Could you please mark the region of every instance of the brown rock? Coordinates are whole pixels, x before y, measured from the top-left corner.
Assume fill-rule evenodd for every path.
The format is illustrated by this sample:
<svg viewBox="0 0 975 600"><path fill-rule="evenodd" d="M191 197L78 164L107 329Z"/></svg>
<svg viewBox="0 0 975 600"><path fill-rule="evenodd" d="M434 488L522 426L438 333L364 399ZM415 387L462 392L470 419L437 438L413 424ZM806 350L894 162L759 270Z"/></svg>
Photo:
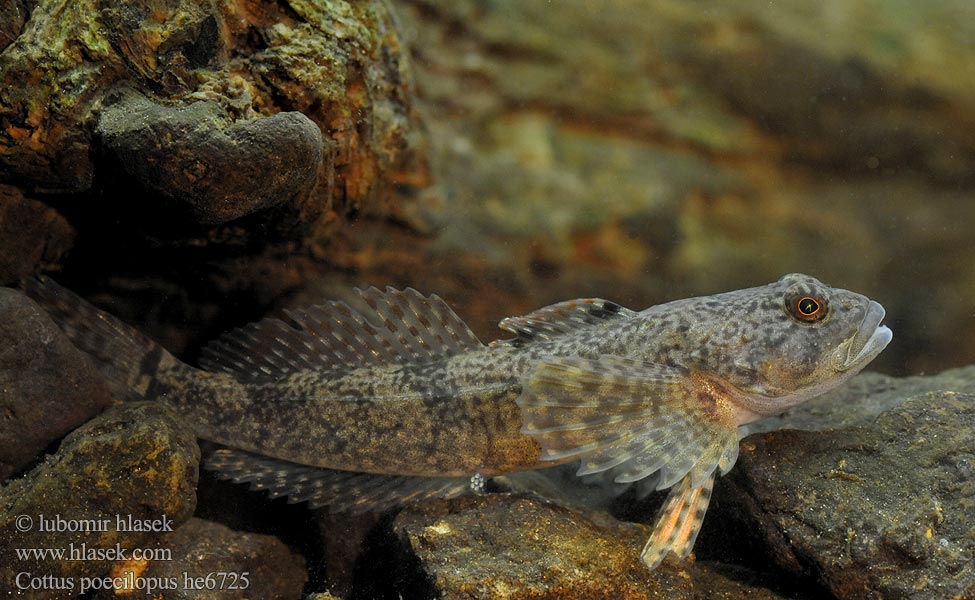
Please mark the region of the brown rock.
<svg viewBox="0 0 975 600"><path fill-rule="evenodd" d="M33 584L15 579L18 573L29 572L41 580L27 591L33 599L70 598L81 592L82 578L99 578L109 575L114 562L113 552L159 547L161 533L119 526L118 519L159 523L158 529L178 526L192 515L196 502L195 492L200 454L193 432L167 409L156 403L133 403L113 407L67 436L57 452L22 478L13 480L0 489L0 595L25 591L19 588ZM17 548L50 548L70 556L72 551L80 553L78 561L48 556L20 557Z"/></svg>
<svg viewBox="0 0 975 600"><path fill-rule="evenodd" d="M524 496L496 494L484 496L470 496L409 507L397 516L392 526L402 554L398 572L383 578L378 589L412 598L508 600L521 599L587 599L618 598L632 600L656 598L686 599L697 598L780 598L771 591L738 583L692 561L667 561L651 574L638 555L650 532L646 526L623 523L599 514L587 515ZM392 586L393 592L381 586Z"/></svg>
<svg viewBox="0 0 975 600"><path fill-rule="evenodd" d="M35 272L39 264L56 262L73 244L75 233L70 224L56 211L40 202L25 198L16 187L0 184L0 284L10 284Z"/></svg>
<svg viewBox="0 0 975 600"><path fill-rule="evenodd" d="M31 300L16 290L0 287L0 481L28 464L52 442L99 413L112 402L102 377L86 355L74 347L48 315Z"/></svg>
<svg viewBox="0 0 975 600"><path fill-rule="evenodd" d="M27 3L23 0L9 0L0 4L0 52L12 41L19 35L30 12Z"/></svg>
<svg viewBox="0 0 975 600"><path fill-rule="evenodd" d="M302 590L307 578L303 559L289 550L287 546L273 536L234 531L221 524L193 518L160 540L160 544L171 550L171 560L144 562L134 561L117 563L112 570L112 575L164 583L166 600L187 600L191 599L226 600L257 598L272 600L299 600L302 596ZM107 599L118 598L118 592L105 592L95 597Z"/></svg>
<svg viewBox="0 0 975 600"><path fill-rule="evenodd" d="M363 3L261 2L202 3L185 0L164 3L142 0L122 4L109 0L84 0L66 5L44 1L33 3L29 26L21 27L23 7L19 1L3 5L11 23L0 32L0 42L11 37L0 60L0 181L15 181L26 189L78 193L89 191L97 176L111 181L116 163L93 150L93 133L100 109L111 101L113 91L126 86L152 91L154 101L176 110L202 100L219 106L239 128L225 132L230 139L203 135L213 121L197 121L196 139L209 149L187 143L186 134L158 143L191 150L174 161L191 168L180 177L195 180L194 193L215 202L220 195L262 194L282 187L297 168L301 175L291 187L306 187L309 169L322 180L314 195L287 215L308 225L333 207L376 214L396 213L396 190L426 186L430 178L413 99L412 78L398 23L387 2L376 0ZM127 169L153 168L140 162L154 158L144 152L122 156ZM211 205L206 223L220 222L247 210L214 211ZM302 112L325 133L323 141L316 139L308 123L288 112ZM236 161L242 170L235 179L225 167ZM170 190L165 180L155 179L148 188ZM239 180L250 177L249 191ZM144 138L136 145L152 148ZM309 148L317 142L318 154Z"/></svg>

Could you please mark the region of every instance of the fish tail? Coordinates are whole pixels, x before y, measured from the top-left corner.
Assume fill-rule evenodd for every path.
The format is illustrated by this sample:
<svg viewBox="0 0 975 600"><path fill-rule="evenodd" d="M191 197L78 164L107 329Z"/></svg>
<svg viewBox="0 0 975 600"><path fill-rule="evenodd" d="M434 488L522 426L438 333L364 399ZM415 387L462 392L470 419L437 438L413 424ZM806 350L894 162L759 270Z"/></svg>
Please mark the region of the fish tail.
<svg viewBox="0 0 975 600"><path fill-rule="evenodd" d="M118 399L129 400L145 399L150 385L161 371L181 365L180 361L159 345L135 329L109 314L99 310L77 295L61 286L46 276L40 275L23 281L22 288L26 294L41 305L75 345L91 357L100 371L106 378L113 396Z"/></svg>
<svg viewBox="0 0 975 600"><path fill-rule="evenodd" d="M709 503L715 478L713 474L698 486L693 488L690 474L672 489L660 511L658 520L651 535L641 553L641 557L647 566L652 570L658 566L668 552L672 552L681 559L689 555L699 532Z"/></svg>

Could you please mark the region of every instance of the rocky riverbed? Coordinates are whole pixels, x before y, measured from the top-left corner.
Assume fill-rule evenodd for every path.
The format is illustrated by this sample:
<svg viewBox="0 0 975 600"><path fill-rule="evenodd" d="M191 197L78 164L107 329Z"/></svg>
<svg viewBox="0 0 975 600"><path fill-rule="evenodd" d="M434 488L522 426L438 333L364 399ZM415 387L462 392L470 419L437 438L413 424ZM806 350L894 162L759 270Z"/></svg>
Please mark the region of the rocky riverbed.
<svg viewBox="0 0 975 600"><path fill-rule="evenodd" d="M93 595L152 581L165 598L652 598L973 598L973 389L975 354L975 91L975 13L966 3L780 2L745 0L720 6L691 0L530 2L447 0L154 2L11 0L0 3L0 285L0 355L0 588L23 583L25 598L71 598L85 581ZM13 289L23 277L45 272L194 365L205 343L230 329L289 308L353 298L353 287L410 287L443 296L485 341L495 338L499 319L574 297L603 296L635 309L669 300L765 283L797 270L866 294L885 305L895 340L866 373L833 394L752 428L735 469L719 482L693 561L667 561L652 575L635 558L661 498L613 495L566 472L498 479L487 495L413 505L391 513L350 517L288 504L216 479L198 465L213 448L192 438L180 417L152 403L118 406L89 360L71 346L40 308ZM16 555L16 549L82 548L117 551L66 563L49 554ZM170 524L173 531L87 527L120 516ZM39 531L42 515L73 523L74 531ZM146 559L130 555L136 548L163 551Z"/></svg>
<svg viewBox="0 0 975 600"><path fill-rule="evenodd" d="M975 594L973 499L975 488L975 366L928 377L892 378L867 372L835 392L800 407L742 440L739 465L719 483L693 560L668 560L654 573L647 572L638 555L660 497L611 496L564 475L499 483L496 492L414 504L382 515L342 516L269 500L261 493L199 475L200 451L187 423L153 402L123 404L72 417L73 431L58 443L62 429L48 427L64 415L73 397L54 393L37 372L75 373L66 388L97 389L103 384L86 356L66 345L61 332L23 320L29 350L4 354L1 439L35 439L34 448L16 457L21 470L0 488L0 552L5 558L0 580L9 592L25 586L35 598L64 598L106 579L162 589L167 598L195 597L187 582L214 587L219 572L224 590L207 592L210 598L302 598L305 592L326 590L345 598L841 598L967 598ZM18 555L24 548L79 549L84 544L97 558L69 561ZM39 309L17 291L4 290L6 303L28 314ZM41 394L48 402L22 403L23 389ZM164 524L132 531L117 523L133 521ZM140 559L131 553L155 548L155 559Z"/></svg>

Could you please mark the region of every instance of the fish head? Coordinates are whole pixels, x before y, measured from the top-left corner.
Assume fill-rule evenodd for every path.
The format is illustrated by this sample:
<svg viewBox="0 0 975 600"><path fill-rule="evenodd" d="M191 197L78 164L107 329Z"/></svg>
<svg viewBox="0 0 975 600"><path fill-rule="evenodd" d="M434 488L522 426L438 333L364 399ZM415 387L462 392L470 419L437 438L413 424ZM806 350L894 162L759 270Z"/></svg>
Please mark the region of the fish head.
<svg viewBox="0 0 975 600"><path fill-rule="evenodd" d="M709 297L707 315L701 315L692 329L698 332L697 345L704 349L701 367L729 384L751 413L742 418L746 422L773 415L835 387L862 369L878 355L892 339L892 331L882 323L886 311L881 305L861 294L829 286L808 275L790 274L769 285Z"/></svg>

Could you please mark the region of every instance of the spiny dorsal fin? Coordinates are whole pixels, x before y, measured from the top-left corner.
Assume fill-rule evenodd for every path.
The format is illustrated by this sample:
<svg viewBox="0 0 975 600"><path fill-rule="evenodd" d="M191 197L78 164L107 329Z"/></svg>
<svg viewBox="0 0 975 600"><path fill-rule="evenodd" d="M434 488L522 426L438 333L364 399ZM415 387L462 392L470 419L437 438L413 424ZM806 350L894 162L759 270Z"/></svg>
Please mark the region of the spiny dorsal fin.
<svg viewBox="0 0 975 600"><path fill-rule="evenodd" d="M389 288L384 292L374 288L356 290L368 307L360 312L341 302L330 302L305 309L284 311L289 322L272 318L251 324L222 336L204 348L200 363L205 369L227 372L242 380L275 380L305 369L352 368L390 363L417 364L484 347L461 319L437 295L425 296L410 288L402 291Z"/></svg>
<svg viewBox="0 0 975 600"><path fill-rule="evenodd" d="M529 341L544 340L579 331L580 329L610 324L622 319L632 318L638 313L610 301L598 298L583 298L562 302L541 308L523 316L505 318L498 325L503 330L514 333L519 337L509 340L498 340L494 345L509 343L523 343Z"/></svg>
<svg viewBox="0 0 975 600"><path fill-rule="evenodd" d="M470 478L438 478L380 475L333 470L298 464L233 449L221 449L214 452L205 463L206 468L217 472L218 477L240 483L250 483L251 489L267 491L272 498L286 496L291 503L308 502L311 508L327 507L332 513L380 511L409 502L436 497L445 498L456 496L470 489Z"/></svg>

